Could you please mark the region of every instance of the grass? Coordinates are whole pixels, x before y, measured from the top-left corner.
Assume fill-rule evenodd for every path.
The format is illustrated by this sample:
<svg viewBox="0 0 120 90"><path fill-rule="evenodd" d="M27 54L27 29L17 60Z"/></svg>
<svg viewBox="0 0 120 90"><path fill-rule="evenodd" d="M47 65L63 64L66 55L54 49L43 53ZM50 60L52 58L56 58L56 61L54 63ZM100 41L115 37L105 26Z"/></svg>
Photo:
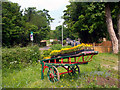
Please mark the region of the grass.
<svg viewBox="0 0 120 90"><path fill-rule="evenodd" d="M2 80L2 87L5 88L117 88L117 76L118 78L117 70L111 67L116 67L118 59L118 55L116 55L108 53L101 53L97 55L96 54L93 58L93 61L87 64L83 65L79 65L80 69L80 76L76 75L77 76L70 76L67 74L61 75L60 77L60 81L58 82L53 83L48 80L47 75L47 70L49 69L46 69L44 74L44 78L45 79L41 80L41 65L38 63L33 64L23 69L19 70L12 70L12 73L10 69L6 70L8 71L3 71ZM109 79L112 78L111 84L107 82L104 82L107 84L103 85L96 79L98 79L100 78L98 77L107 79L109 76ZM64 72L65 70L61 67L59 67L58 70L60 72ZM108 68L105 66L103 65L109 65L109 68ZM116 81L113 83L112 81Z"/></svg>

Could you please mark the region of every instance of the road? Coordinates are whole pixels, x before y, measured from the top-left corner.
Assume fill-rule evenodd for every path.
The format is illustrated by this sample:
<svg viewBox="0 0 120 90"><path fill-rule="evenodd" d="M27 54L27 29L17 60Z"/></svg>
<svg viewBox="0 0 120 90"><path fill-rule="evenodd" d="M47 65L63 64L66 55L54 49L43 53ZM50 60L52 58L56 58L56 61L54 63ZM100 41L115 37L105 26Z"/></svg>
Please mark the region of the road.
<svg viewBox="0 0 120 90"><path fill-rule="evenodd" d="M38 49L41 50L47 50L52 47L46 46Z"/></svg>

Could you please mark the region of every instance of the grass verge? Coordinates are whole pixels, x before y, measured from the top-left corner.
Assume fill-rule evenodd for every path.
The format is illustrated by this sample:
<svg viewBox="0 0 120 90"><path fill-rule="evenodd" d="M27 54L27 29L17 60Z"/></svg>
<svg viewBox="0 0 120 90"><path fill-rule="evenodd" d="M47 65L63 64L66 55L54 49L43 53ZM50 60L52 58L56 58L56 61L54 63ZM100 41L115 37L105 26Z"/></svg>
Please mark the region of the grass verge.
<svg viewBox="0 0 120 90"><path fill-rule="evenodd" d="M14 70L11 73L9 68L7 71L3 71L2 83L2 87L5 88L117 88L118 86L118 71L112 67L116 67L118 62L118 55L116 55L108 53L101 53L93 57L93 61L87 64L83 65L79 65L80 69L80 76L76 75L74 76L70 76L67 74L61 75L60 77L60 81L58 82L53 83L48 80L47 75L47 70L49 69L46 69L44 74L44 78L45 79L41 80L41 65L37 63L35 63L19 71L20 70ZM61 67L59 67L58 70L60 72L64 72L65 70ZM109 67L109 68L105 66L103 65L108 65Z"/></svg>

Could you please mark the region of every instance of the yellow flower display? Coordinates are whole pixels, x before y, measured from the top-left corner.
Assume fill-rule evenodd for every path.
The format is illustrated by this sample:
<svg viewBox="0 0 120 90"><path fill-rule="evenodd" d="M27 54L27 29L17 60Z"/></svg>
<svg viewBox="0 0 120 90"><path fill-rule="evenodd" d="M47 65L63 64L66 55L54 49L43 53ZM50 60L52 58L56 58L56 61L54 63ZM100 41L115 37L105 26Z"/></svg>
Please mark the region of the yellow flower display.
<svg viewBox="0 0 120 90"><path fill-rule="evenodd" d="M60 54L63 54L72 52L84 49L91 49L91 46L93 45L87 44L81 43L83 44L80 44L71 48L63 48L60 50L54 50L49 54L52 56Z"/></svg>
<svg viewBox="0 0 120 90"><path fill-rule="evenodd" d="M44 59L50 59L52 57L44 57Z"/></svg>
<svg viewBox="0 0 120 90"><path fill-rule="evenodd" d="M50 54L50 55L54 56L52 55L56 55L60 54L61 50L53 50Z"/></svg>

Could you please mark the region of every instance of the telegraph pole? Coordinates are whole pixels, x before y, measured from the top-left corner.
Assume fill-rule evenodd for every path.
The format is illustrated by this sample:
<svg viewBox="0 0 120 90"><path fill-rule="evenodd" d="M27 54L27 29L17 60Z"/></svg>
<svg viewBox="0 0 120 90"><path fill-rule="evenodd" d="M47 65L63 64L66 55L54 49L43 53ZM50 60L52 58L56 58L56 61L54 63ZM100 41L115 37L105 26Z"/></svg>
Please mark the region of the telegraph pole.
<svg viewBox="0 0 120 90"><path fill-rule="evenodd" d="M63 46L63 22L62 24L62 48Z"/></svg>

